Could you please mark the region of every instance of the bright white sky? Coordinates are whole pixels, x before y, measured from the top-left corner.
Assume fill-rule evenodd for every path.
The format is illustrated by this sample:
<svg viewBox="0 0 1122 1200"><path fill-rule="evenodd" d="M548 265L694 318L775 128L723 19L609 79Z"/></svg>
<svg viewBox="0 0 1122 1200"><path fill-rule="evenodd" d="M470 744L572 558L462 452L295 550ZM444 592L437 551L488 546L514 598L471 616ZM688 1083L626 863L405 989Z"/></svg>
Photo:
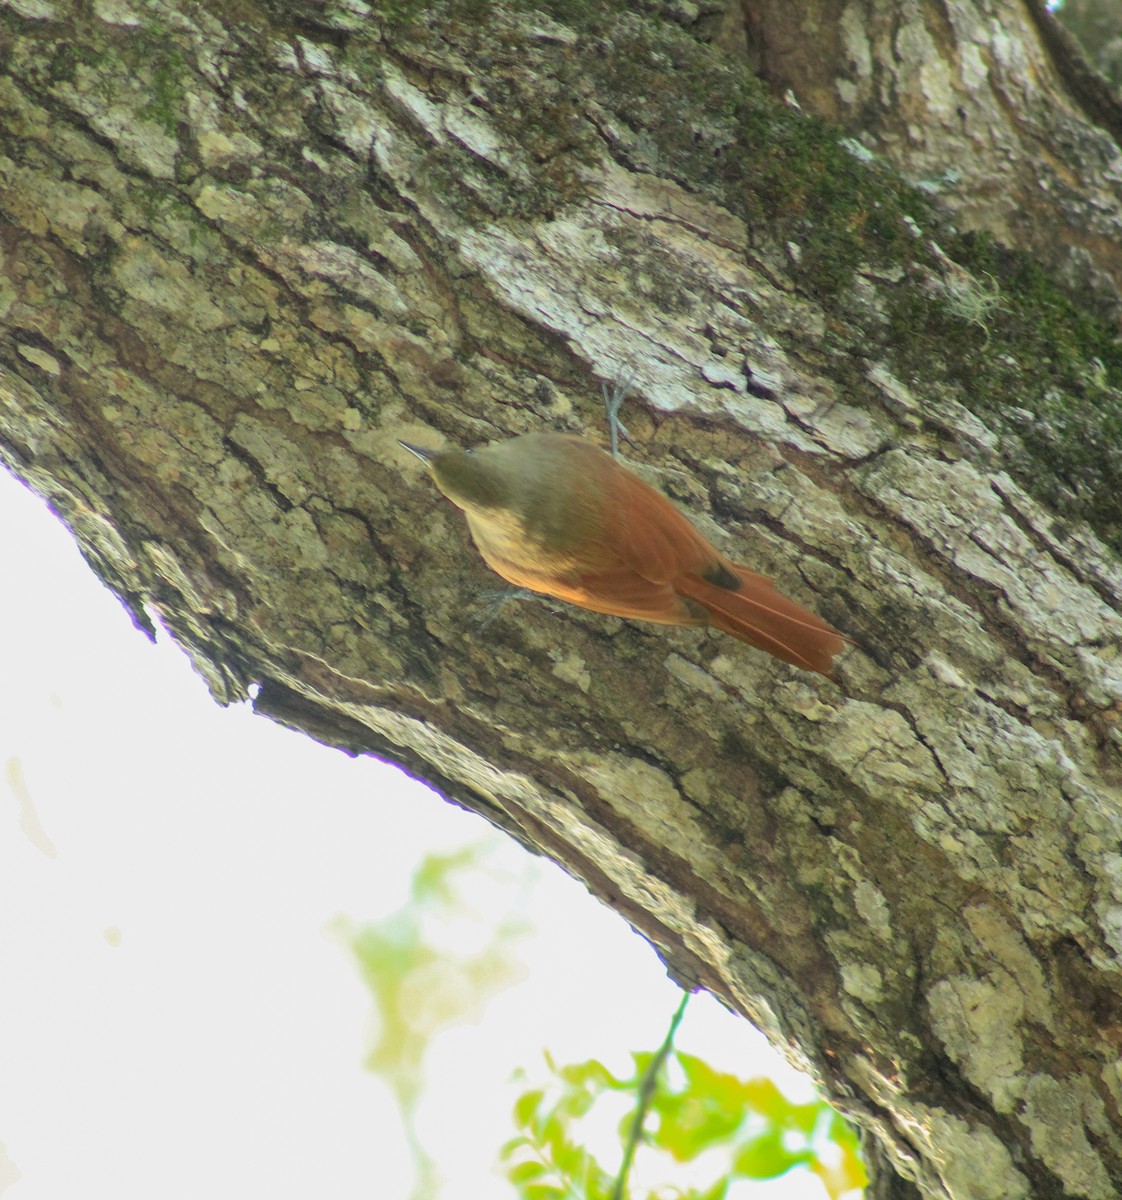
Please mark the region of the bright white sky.
<svg viewBox="0 0 1122 1200"><path fill-rule="evenodd" d="M405 1200L412 1171L393 1100L377 1078L362 1069L372 1006L348 954L327 928L342 914L358 923L398 910L419 858L488 836L503 838L496 852L514 874L524 873L526 857L515 844L383 763L351 759L239 709L220 710L168 638L153 648L85 566L68 534L39 501L0 469L0 664L0 957L0 1191L7 1200L235 1198ZM525 944L528 980L496 996L481 1020L437 1036L430 1050L421 1133L447 1181L440 1200L509 1200L513 1192L493 1171L497 1149L511 1134L512 1072L520 1066L539 1076L546 1046L561 1063L597 1057L624 1071L629 1050L657 1048L679 996L650 947L562 872L544 863L526 904L540 933ZM678 1046L738 1075L773 1072L792 1099L807 1099L808 1089L746 1024L699 996L679 1032ZM730 1199L822 1200L824 1188L802 1171L769 1185L736 1185Z"/></svg>

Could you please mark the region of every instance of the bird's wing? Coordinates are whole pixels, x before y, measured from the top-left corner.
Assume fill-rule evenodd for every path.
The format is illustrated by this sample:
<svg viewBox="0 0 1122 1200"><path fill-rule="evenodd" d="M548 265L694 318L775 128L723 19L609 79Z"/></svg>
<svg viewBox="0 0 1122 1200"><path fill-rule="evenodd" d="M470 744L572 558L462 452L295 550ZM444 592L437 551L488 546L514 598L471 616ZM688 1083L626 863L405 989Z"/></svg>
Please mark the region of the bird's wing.
<svg viewBox="0 0 1122 1200"><path fill-rule="evenodd" d="M830 675L834 658L850 640L805 607L781 593L770 578L741 567L725 558L670 501L624 470L612 476L613 502L605 532L621 562L621 568L640 576L652 593L673 592L678 605L664 595L658 602L659 611L685 613L689 616L646 618L684 624L710 624L787 662Z"/></svg>
<svg viewBox="0 0 1122 1200"><path fill-rule="evenodd" d="M517 586L601 613L674 625L706 625L710 620L704 609L679 595L669 584L655 584L624 564L613 567L569 571L563 575L538 573L512 564L491 561L491 565L506 579Z"/></svg>
<svg viewBox="0 0 1122 1200"><path fill-rule="evenodd" d="M604 518L603 538L613 557L622 566L629 568L644 580L657 585L670 585L683 574L702 573L718 568L725 560L697 528L663 495L622 467L609 476L609 499Z"/></svg>

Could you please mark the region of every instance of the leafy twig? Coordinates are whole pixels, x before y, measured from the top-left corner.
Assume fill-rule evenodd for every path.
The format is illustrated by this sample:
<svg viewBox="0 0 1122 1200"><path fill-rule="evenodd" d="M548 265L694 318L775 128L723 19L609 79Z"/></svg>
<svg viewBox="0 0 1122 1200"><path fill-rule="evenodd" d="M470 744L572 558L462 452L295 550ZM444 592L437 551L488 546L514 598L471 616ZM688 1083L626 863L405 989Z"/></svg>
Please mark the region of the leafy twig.
<svg viewBox="0 0 1122 1200"><path fill-rule="evenodd" d="M644 1122L656 1089L658 1074L672 1048L674 1038L690 997L690 993L685 992L671 1022L663 1042L649 1064L640 1085L637 1105L618 1174L616 1178L612 1194L612 1200L623 1200L627 1179L642 1132Z"/></svg>

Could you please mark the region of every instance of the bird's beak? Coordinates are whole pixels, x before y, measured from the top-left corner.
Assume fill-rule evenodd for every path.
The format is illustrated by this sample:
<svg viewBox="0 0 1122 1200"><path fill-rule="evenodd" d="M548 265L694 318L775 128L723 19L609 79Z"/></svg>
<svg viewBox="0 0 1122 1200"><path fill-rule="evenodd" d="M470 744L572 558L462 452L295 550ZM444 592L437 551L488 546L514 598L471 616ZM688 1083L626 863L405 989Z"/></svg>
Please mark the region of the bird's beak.
<svg viewBox="0 0 1122 1200"><path fill-rule="evenodd" d="M428 464L436 452L410 444L399 439L398 444L413 454L424 463Z"/></svg>

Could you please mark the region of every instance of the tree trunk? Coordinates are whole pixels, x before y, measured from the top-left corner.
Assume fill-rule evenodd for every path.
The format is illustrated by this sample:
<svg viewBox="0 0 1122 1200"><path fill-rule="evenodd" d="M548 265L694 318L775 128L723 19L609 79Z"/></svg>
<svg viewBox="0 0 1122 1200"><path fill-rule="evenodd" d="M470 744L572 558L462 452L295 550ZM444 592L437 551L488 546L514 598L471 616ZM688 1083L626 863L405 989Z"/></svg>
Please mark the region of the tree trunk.
<svg viewBox="0 0 1122 1200"><path fill-rule="evenodd" d="M437 5L199 6L121 1L10 0L2 15L0 454L68 521L91 564L142 624L163 620L224 704L253 694L257 710L332 745L396 761L563 865L648 937L683 984L706 987L764 1028L877 1141L876 1153L929 1197L1122 1196L1122 663L1118 614L1122 585L1122 351L1109 323L1063 294L1033 261L952 229L941 203L899 181L866 147L925 172L901 123L908 120L962 175L953 218L1059 263L1061 242L1078 243L1083 274L1117 303L1117 147L1072 94L1062 110L1073 139L1049 144L1035 99L1002 91L1003 128L977 140L892 99L930 93L910 73L936 67L927 52L898 57L860 103L861 145L763 90L737 54L699 40L703 26L734 50L743 32L734 12L637 15L605 5ZM513 603L484 629L473 607L493 584L454 510L397 442L473 444L541 428L602 435L598 380L631 376L629 464L673 497L717 543L855 637L835 685L711 633L634 624L548 603ZM1036 13L997 3L949 6L937 40L941 61L971 62L961 23L974 11L1002 27L1001 53L1041 80L1056 62ZM820 5L819 65L837 94L814 102L854 130L858 102L842 87L855 8ZM1026 212L1033 169L1066 178L1068 230L1048 233L1048 205ZM765 78L784 80L760 22L791 20L753 3L749 32ZM878 47L882 20L928 29L941 6L899 3L864 29ZM1062 156L1095 145L1097 172ZM882 1170L877 1196L912 1191Z"/></svg>
<svg viewBox="0 0 1122 1200"><path fill-rule="evenodd" d="M750 38L757 48L762 76L779 92L790 89L803 105L840 124L870 150L888 157L908 175L939 195L964 229L987 229L1008 245L1027 250L1077 283L1089 285L1116 305L1122 277L1122 191L1117 140L1122 131L1122 104L1088 67L1072 39L1047 10L1045 0L809 0L754 0L745 7Z"/></svg>

